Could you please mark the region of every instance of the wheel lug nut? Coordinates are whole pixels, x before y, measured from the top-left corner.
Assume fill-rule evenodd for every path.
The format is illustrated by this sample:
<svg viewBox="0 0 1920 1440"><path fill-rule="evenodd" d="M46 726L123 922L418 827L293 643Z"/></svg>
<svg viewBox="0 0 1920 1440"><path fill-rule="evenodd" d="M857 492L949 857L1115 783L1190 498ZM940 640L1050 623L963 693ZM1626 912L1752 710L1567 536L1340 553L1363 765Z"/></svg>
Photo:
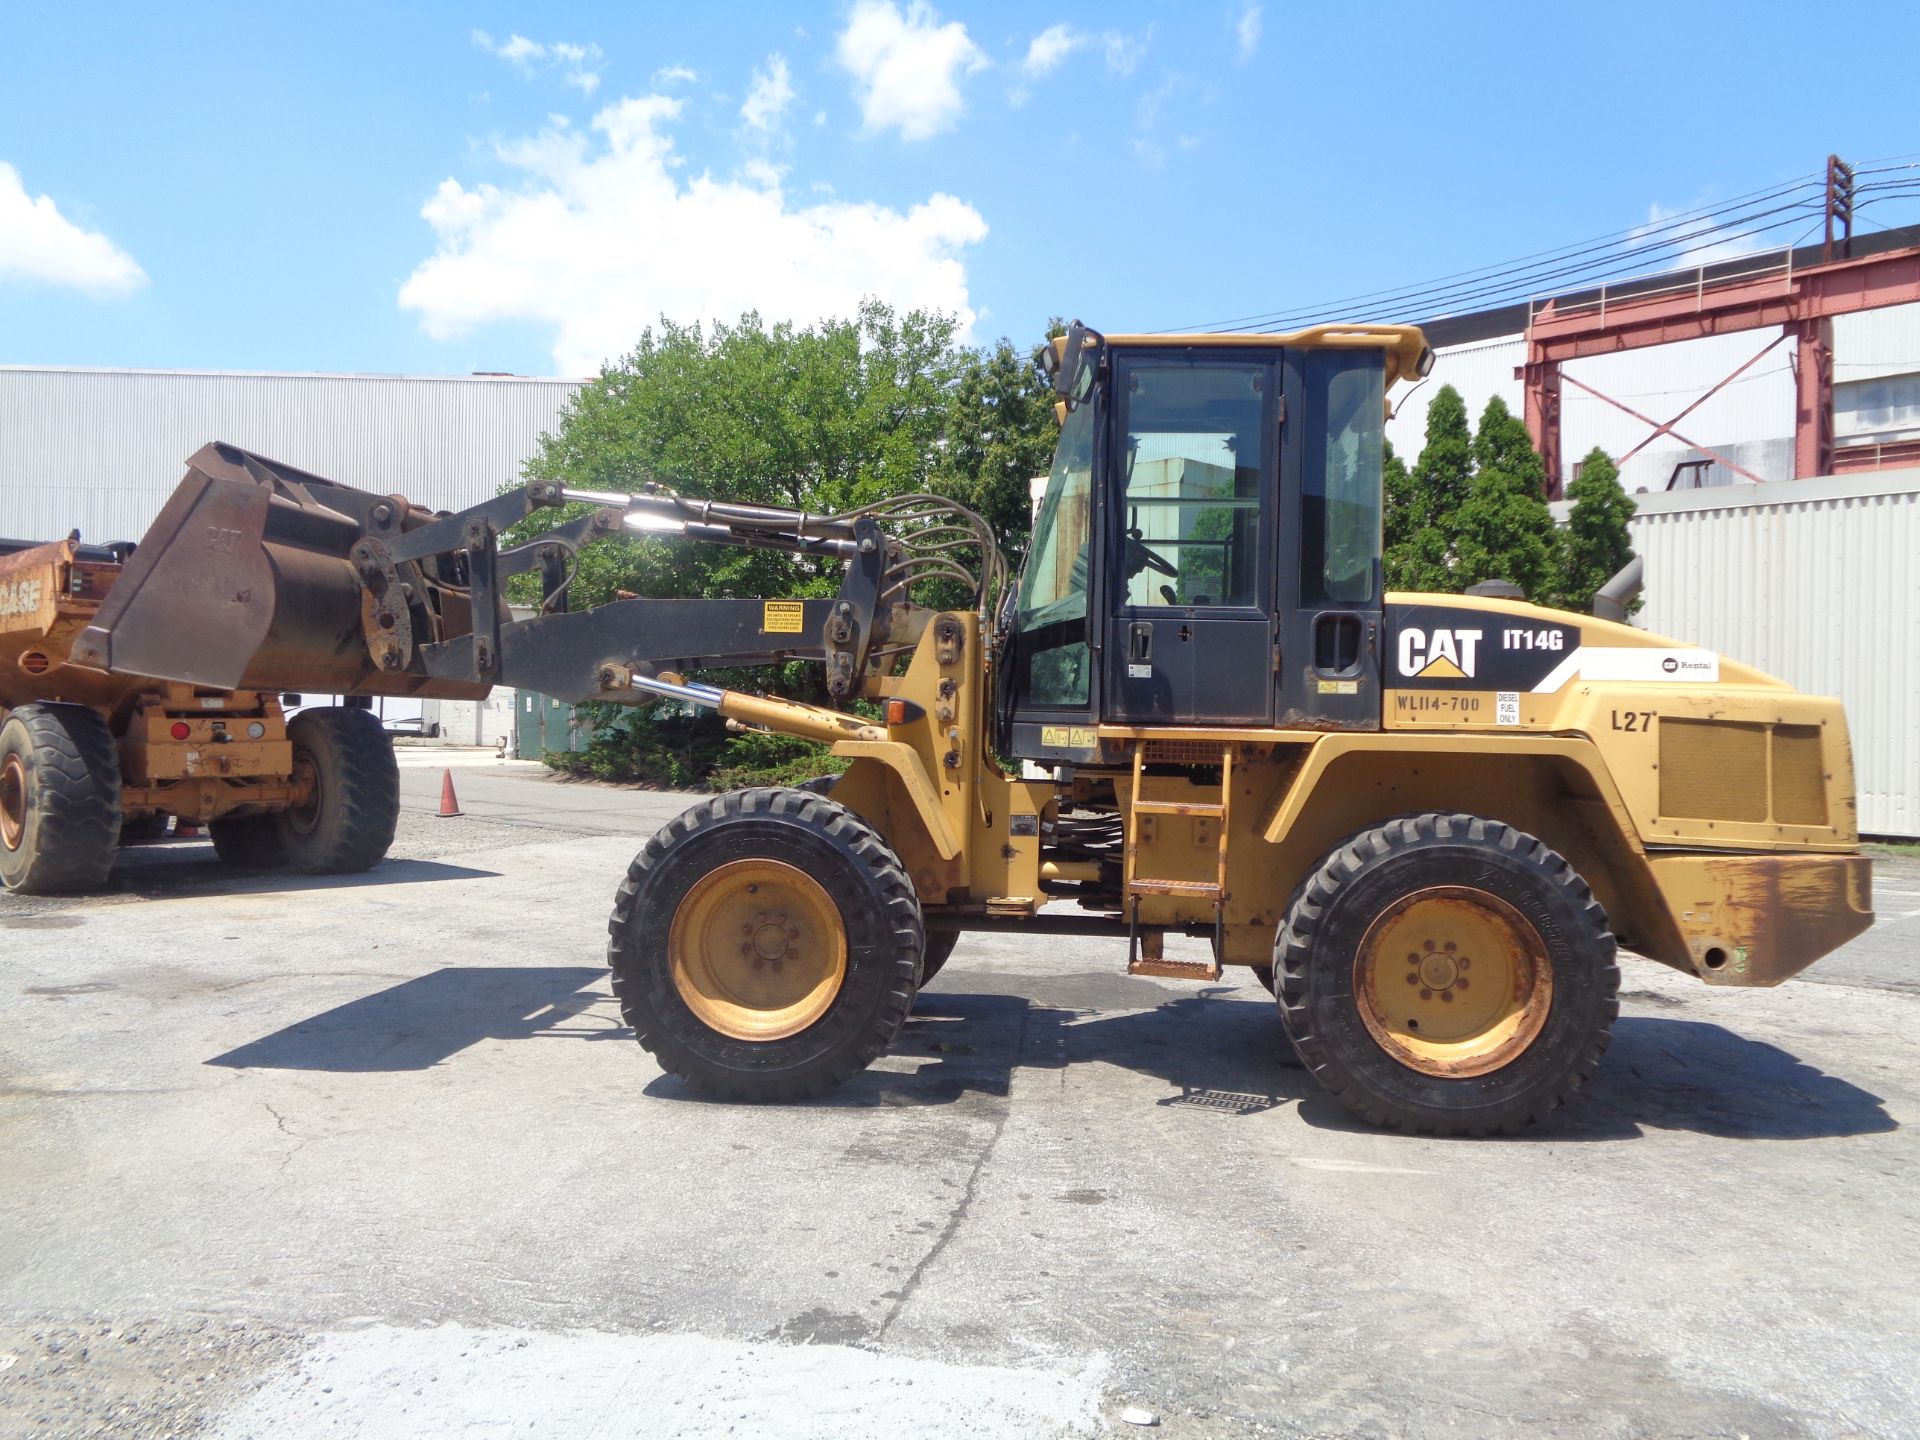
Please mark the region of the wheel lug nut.
<svg viewBox="0 0 1920 1440"><path fill-rule="evenodd" d="M1432 991L1423 987L1419 992L1421 1000L1430 1000L1432 997Z"/></svg>
<svg viewBox="0 0 1920 1440"><path fill-rule="evenodd" d="M1464 991L1470 987L1470 981L1463 976L1457 982L1457 988Z"/></svg>
<svg viewBox="0 0 1920 1440"><path fill-rule="evenodd" d="M1453 996L1451 990L1444 990L1440 992L1440 999L1445 1003L1451 1003Z"/></svg>
<svg viewBox="0 0 1920 1440"><path fill-rule="evenodd" d="M1472 963L1470 958L1462 957L1458 963L1461 970L1466 970L1470 969Z"/></svg>
<svg viewBox="0 0 1920 1440"><path fill-rule="evenodd" d="M1419 982L1418 974L1411 973L1407 975L1406 980L1409 985L1417 985Z"/></svg>

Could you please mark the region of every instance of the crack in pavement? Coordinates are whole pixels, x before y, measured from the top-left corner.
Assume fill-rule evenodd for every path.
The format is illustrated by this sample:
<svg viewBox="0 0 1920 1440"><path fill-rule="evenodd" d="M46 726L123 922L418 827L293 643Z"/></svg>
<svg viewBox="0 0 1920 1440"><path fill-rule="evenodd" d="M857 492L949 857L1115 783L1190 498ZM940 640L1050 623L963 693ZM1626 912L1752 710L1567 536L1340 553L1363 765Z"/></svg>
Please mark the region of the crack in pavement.
<svg viewBox="0 0 1920 1440"><path fill-rule="evenodd" d="M942 1229L896 1293L892 1306L873 1335L876 1344L883 1340L921 1283L927 1271L953 1240L972 1205L983 1173L1001 1137L1011 1112L1013 1087L1010 1078L1007 1095L1002 1099L991 1133L976 1159L961 1194ZM1015 1074L1025 1067L1030 1017L1033 1012L1031 1005L1022 1010L1011 1070Z"/></svg>

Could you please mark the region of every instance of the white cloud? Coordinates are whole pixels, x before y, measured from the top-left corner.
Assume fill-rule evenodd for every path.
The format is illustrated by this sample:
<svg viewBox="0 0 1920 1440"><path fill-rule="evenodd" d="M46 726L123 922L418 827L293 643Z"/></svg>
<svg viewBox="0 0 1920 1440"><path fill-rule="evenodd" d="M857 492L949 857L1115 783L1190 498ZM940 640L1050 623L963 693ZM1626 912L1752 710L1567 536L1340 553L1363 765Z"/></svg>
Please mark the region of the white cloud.
<svg viewBox="0 0 1920 1440"><path fill-rule="evenodd" d="M597 90L601 79L600 70L603 54L598 43L538 42L516 33L503 42L496 42L488 32L476 29L471 32L473 43L531 75L539 69L558 69L564 84L591 95Z"/></svg>
<svg viewBox="0 0 1920 1440"><path fill-rule="evenodd" d="M782 55L775 53L769 56L765 66L755 69L749 92L740 112L744 121L758 131L769 133L779 128L787 108L797 95L791 83L788 64Z"/></svg>
<svg viewBox="0 0 1920 1440"><path fill-rule="evenodd" d="M773 166L751 166L742 181L704 174L682 181L669 128L683 102L657 94L613 102L591 122L598 139L560 127L495 150L499 159L525 173L519 189L445 179L421 211L437 237L436 253L413 271L398 294L401 307L417 312L428 335L451 340L492 321L529 320L552 327L556 372L583 375L631 348L644 328L664 315L681 321L732 319L753 308L770 320L849 316L868 294L899 307L925 307L953 314L967 335L976 317L970 303L963 252L986 237L987 224L971 205L940 192L904 211L872 203L792 204Z"/></svg>
<svg viewBox="0 0 1920 1440"><path fill-rule="evenodd" d="M700 78L698 72L686 66L677 64L656 70L652 78L654 85L663 86L679 83L695 84Z"/></svg>
<svg viewBox="0 0 1920 1440"><path fill-rule="evenodd" d="M1258 4L1247 4L1239 16L1234 27L1239 56L1243 60L1251 58L1258 47L1262 31L1262 7Z"/></svg>
<svg viewBox="0 0 1920 1440"><path fill-rule="evenodd" d="M0 161L0 280L20 279L73 288L98 297L126 294L145 284L148 277L138 263L103 234L81 228L62 215L50 195L30 196L16 168Z"/></svg>
<svg viewBox="0 0 1920 1440"><path fill-rule="evenodd" d="M1051 72L1073 53L1085 46L1090 36L1069 24L1059 22L1033 37L1021 66L1023 73L1032 78L1039 78Z"/></svg>
<svg viewBox="0 0 1920 1440"><path fill-rule="evenodd" d="M1114 31L1091 33L1064 22L1050 27L1034 37L1021 64L1021 74L1030 79L1038 79L1049 73L1078 51L1096 47L1101 52L1110 71L1120 75L1131 74L1143 56L1152 32L1150 28L1137 37Z"/></svg>
<svg viewBox="0 0 1920 1440"><path fill-rule="evenodd" d="M1649 264L1649 269L1688 268L1710 265L1762 251L1772 242L1754 235L1719 236L1721 223L1710 216L1683 222L1678 217L1691 213L1691 209L1669 209L1656 202L1649 205L1648 223L1629 232L1629 243L1646 244L1659 241L1662 249L1671 251L1671 257Z"/></svg>
<svg viewBox="0 0 1920 1440"><path fill-rule="evenodd" d="M904 13L892 0L857 0L837 44L837 62L852 75L865 126L870 133L895 128L904 140L924 140L953 127L964 108L961 79L990 63L959 21L942 24L926 0L913 0Z"/></svg>

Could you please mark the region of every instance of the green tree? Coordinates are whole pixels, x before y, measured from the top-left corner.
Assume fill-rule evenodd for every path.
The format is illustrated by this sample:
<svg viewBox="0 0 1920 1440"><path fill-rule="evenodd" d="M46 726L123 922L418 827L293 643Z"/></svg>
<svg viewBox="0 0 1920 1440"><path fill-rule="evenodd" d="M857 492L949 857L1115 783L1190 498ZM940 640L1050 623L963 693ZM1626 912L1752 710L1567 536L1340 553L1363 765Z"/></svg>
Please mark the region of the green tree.
<svg viewBox="0 0 1920 1440"><path fill-rule="evenodd" d="M870 300L855 319L767 326L751 312L734 325L681 325L666 320L574 397L559 427L527 465L527 477L604 490L632 491L654 482L691 497L787 506L825 514L929 486L966 354L954 344L952 320L918 311L901 316ZM658 538L599 543L584 550L571 595L576 608L602 603L622 589L653 597L818 595L832 593L840 582L838 565L810 558Z"/></svg>
<svg viewBox="0 0 1920 1440"><path fill-rule="evenodd" d="M933 473L934 490L975 510L991 524L1011 562L1017 567L1024 553L1032 516L1031 480L1049 470L1056 432L1053 417L1054 393L1034 354L1022 354L1005 338L990 349L966 353L951 394L942 445ZM1065 330L1056 320L1048 335Z"/></svg>
<svg viewBox="0 0 1920 1440"><path fill-rule="evenodd" d="M1580 463L1577 476L1568 487L1567 495L1573 504L1566 528L1561 534L1558 594L1555 603L1569 610L1590 613L1595 592L1634 555L1628 523L1638 507L1619 484L1617 466L1596 446ZM1637 610L1641 602L1636 596L1629 611Z"/></svg>
<svg viewBox="0 0 1920 1440"><path fill-rule="evenodd" d="M1451 589L1461 591L1482 580L1498 578L1516 583L1531 600L1550 601L1559 591L1558 549L1552 519L1544 498L1544 468L1523 424L1497 395L1488 402L1472 444L1476 467L1467 495L1454 514L1452 531L1454 560Z"/></svg>
<svg viewBox="0 0 1920 1440"><path fill-rule="evenodd" d="M1433 527L1445 531L1451 518L1467 498L1473 475L1475 448L1464 400L1452 385L1443 385L1431 402L1426 415L1425 442L1412 472L1415 528Z"/></svg>
<svg viewBox="0 0 1920 1440"><path fill-rule="evenodd" d="M1410 474L1390 466L1386 474L1386 573L1390 587L1432 593L1447 593L1461 588L1453 574L1455 516L1470 492L1473 474L1473 442L1464 401L1451 384L1440 388L1427 409L1424 445Z"/></svg>
<svg viewBox="0 0 1920 1440"><path fill-rule="evenodd" d="M1388 588L1405 589L1410 576L1410 553L1413 539L1418 530L1415 493L1410 472L1388 439L1383 448L1383 546L1385 575Z"/></svg>
<svg viewBox="0 0 1920 1440"><path fill-rule="evenodd" d="M768 325L751 312L735 324L681 325L665 319L578 393L526 469L526 478L556 480L580 488L632 492L654 483L686 496L834 513L908 492L934 491L980 511L1016 556L1030 527L1029 476L1046 471L1055 432L1044 377L1007 341L980 353L957 344L951 318L867 301L852 319ZM831 596L842 581L839 561L638 535L583 546L569 593L573 609L602 604L623 592L658 598ZM579 765L600 776L682 785L711 771L735 784L815 773L832 766L807 743L726 735L716 722L599 707L594 714L604 727ZM726 672L727 683L824 700L821 667L795 662L780 672ZM546 529L556 517L545 511L523 530ZM513 597L537 600L520 576Z"/></svg>

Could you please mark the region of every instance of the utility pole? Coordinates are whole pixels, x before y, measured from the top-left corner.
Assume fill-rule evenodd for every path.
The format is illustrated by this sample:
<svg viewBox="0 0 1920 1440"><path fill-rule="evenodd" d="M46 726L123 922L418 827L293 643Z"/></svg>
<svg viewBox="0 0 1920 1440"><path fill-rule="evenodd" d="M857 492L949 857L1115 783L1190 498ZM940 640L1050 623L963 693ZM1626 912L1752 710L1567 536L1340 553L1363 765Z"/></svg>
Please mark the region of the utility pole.
<svg viewBox="0 0 1920 1440"><path fill-rule="evenodd" d="M1825 196L1825 235L1822 258L1823 263L1831 263L1836 259L1851 259L1851 244L1853 236L1854 196L1854 169L1836 155L1830 154L1827 161ZM1839 249L1836 255L1836 233L1839 240Z"/></svg>

